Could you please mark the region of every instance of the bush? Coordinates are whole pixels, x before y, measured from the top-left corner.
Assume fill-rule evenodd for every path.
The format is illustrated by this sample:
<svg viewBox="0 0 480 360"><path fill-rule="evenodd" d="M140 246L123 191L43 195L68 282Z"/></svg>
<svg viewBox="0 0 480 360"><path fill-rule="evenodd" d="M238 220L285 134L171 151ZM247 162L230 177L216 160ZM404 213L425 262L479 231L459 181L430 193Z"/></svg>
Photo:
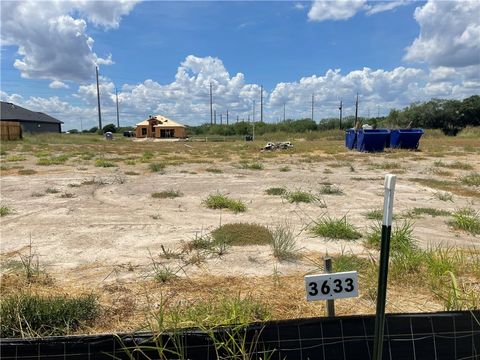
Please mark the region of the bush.
<svg viewBox="0 0 480 360"><path fill-rule="evenodd" d="M244 212L247 210L246 205L242 202L238 200L231 199L224 195L220 194L213 194L208 196L204 203L208 208L213 209L227 209L231 210L236 213L240 212Z"/></svg>
<svg viewBox="0 0 480 360"><path fill-rule="evenodd" d="M91 295L84 295L76 297L59 296L43 297L26 293L5 296L1 301L0 318L2 319L0 327L0 337L19 337L65 335L76 331L83 325L93 322L99 314L99 305L95 296Z"/></svg>

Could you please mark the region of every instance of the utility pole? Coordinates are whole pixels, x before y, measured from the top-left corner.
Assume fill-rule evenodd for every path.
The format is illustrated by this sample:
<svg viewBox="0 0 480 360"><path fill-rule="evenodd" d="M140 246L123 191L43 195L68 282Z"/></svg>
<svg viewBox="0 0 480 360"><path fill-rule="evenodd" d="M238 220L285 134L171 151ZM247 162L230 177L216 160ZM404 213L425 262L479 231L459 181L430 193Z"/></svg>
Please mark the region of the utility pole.
<svg viewBox="0 0 480 360"><path fill-rule="evenodd" d="M213 123L213 105L212 88L212 84L210 81L210 112L211 122L211 126Z"/></svg>
<svg viewBox="0 0 480 360"><path fill-rule="evenodd" d="M223 114L220 114L220 125L223 125Z"/></svg>
<svg viewBox="0 0 480 360"><path fill-rule="evenodd" d="M216 114L216 110L214 110L214 123L216 126L216 121L217 117Z"/></svg>
<svg viewBox="0 0 480 360"><path fill-rule="evenodd" d="M253 100L253 110L252 108L253 112L252 117L252 121L255 122L255 100Z"/></svg>
<svg viewBox="0 0 480 360"><path fill-rule="evenodd" d="M261 111L260 116L261 114L260 122L263 122L263 85L261 85L261 109L260 109Z"/></svg>
<svg viewBox="0 0 480 360"><path fill-rule="evenodd" d="M97 93L98 111L99 129L100 131L102 128L101 109L100 104L100 95L99 88L98 71L98 66L96 66L96 77Z"/></svg>
<svg viewBox="0 0 480 360"><path fill-rule="evenodd" d="M311 120L314 121L314 93L312 93L311 106Z"/></svg>
<svg viewBox="0 0 480 360"><path fill-rule="evenodd" d="M226 122L228 126L229 124L229 113L227 108L226 113Z"/></svg>
<svg viewBox="0 0 480 360"><path fill-rule="evenodd" d="M285 107L286 105L284 101L283 108L283 122L287 121L286 120L286 114Z"/></svg>
<svg viewBox="0 0 480 360"><path fill-rule="evenodd" d="M358 91L356 96L355 111L355 122L354 126L356 127L358 119Z"/></svg>
<svg viewBox="0 0 480 360"><path fill-rule="evenodd" d="M377 105L377 118L379 118L379 105Z"/></svg>
<svg viewBox="0 0 480 360"><path fill-rule="evenodd" d="M248 120L247 120L249 124L250 122L250 114L248 114Z"/></svg>
<svg viewBox="0 0 480 360"><path fill-rule="evenodd" d="M339 119L339 128L342 129L342 115L343 103L341 99L339 109L340 114Z"/></svg>
<svg viewBox="0 0 480 360"><path fill-rule="evenodd" d="M120 126L119 121L119 112L118 95L117 88L115 88L116 98L116 103L117 119L117 128L121 127Z"/></svg>
<svg viewBox="0 0 480 360"><path fill-rule="evenodd" d="M239 122L239 115L237 114L236 124L237 123Z"/></svg>

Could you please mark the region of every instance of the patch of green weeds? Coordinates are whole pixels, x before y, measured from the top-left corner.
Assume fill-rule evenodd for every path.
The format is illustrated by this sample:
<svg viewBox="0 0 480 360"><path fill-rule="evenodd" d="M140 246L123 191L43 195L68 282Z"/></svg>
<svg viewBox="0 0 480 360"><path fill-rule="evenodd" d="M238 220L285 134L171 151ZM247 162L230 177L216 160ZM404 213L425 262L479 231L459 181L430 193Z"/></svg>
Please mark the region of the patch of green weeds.
<svg viewBox="0 0 480 360"><path fill-rule="evenodd" d="M236 213L241 212L245 212L247 209L246 205L240 200L235 200L230 198L225 195L217 193L219 194L212 194L207 197L203 202L205 206L211 209L228 209Z"/></svg>
<svg viewBox="0 0 480 360"><path fill-rule="evenodd" d="M69 158L69 156L65 154L61 155L55 156L48 158L44 157L40 158L37 162L37 165L44 166L57 165L64 164Z"/></svg>
<svg viewBox="0 0 480 360"><path fill-rule="evenodd" d="M140 175L140 173L133 171L127 171L123 174L133 176Z"/></svg>
<svg viewBox="0 0 480 360"><path fill-rule="evenodd" d="M6 158L6 161L10 162L25 161L26 159L26 157L21 155L11 155Z"/></svg>
<svg viewBox="0 0 480 360"><path fill-rule="evenodd" d="M470 208L463 208L456 211L452 214L453 220L449 221L449 225L453 227L454 229L463 230L473 235L477 235L480 234L480 217L479 212L474 210Z"/></svg>
<svg viewBox="0 0 480 360"><path fill-rule="evenodd" d="M330 239L337 239L354 240L359 239L361 235L354 226L347 221L346 215L340 218L333 218L325 216L316 221L314 226L312 227L312 231L315 235L324 237Z"/></svg>
<svg viewBox="0 0 480 360"><path fill-rule="evenodd" d="M287 192L285 188L275 187L271 187L273 188L269 188L264 192L268 195L281 196L286 194Z"/></svg>
<svg viewBox="0 0 480 360"><path fill-rule="evenodd" d="M234 246L257 245L267 245L272 243L273 239L271 231L266 227L262 225L250 223L228 223L221 226L211 232L212 238L216 241L223 241L230 245Z"/></svg>
<svg viewBox="0 0 480 360"><path fill-rule="evenodd" d="M282 172L287 172L291 171L291 168L288 166L283 166L279 168L279 171Z"/></svg>
<svg viewBox="0 0 480 360"><path fill-rule="evenodd" d="M205 170L206 172L215 173L223 173L223 170L218 168L206 168Z"/></svg>
<svg viewBox="0 0 480 360"><path fill-rule="evenodd" d="M45 192L48 194L54 194L59 193L59 190L55 188L47 188Z"/></svg>
<svg viewBox="0 0 480 360"><path fill-rule="evenodd" d="M168 199L166 198L170 199L180 197L184 195L178 190L169 189L164 191L152 193L151 197L152 196L153 198Z"/></svg>
<svg viewBox="0 0 480 360"><path fill-rule="evenodd" d="M244 169L255 170L262 170L264 169L264 165L262 163L256 162L240 162L240 168Z"/></svg>
<svg viewBox="0 0 480 360"><path fill-rule="evenodd" d="M316 201L319 200L316 196L308 192L297 190L296 191L288 192L285 196L287 200L291 203L311 203Z"/></svg>
<svg viewBox="0 0 480 360"><path fill-rule="evenodd" d="M98 167L102 167L106 168L111 167L116 167L117 165L113 162L103 158L99 158L95 160L95 166Z"/></svg>
<svg viewBox="0 0 480 360"><path fill-rule="evenodd" d="M1 205L0 208L0 217L2 217L11 214L13 211L14 210L10 207L5 205Z"/></svg>
<svg viewBox="0 0 480 360"><path fill-rule="evenodd" d="M460 178L460 181L464 184L470 186L480 186L480 173L471 173L469 174L464 176Z"/></svg>
<svg viewBox="0 0 480 360"><path fill-rule="evenodd" d="M21 293L6 296L2 298L0 309L0 317L2 321L0 325L0 337L31 337L61 335L65 335L73 333L77 331L83 327L93 323L99 315L100 311L100 306L95 295L82 295L74 297L70 297L66 295L60 296L50 296L46 297L28 293Z"/></svg>
<svg viewBox="0 0 480 360"><path fill-rule="evenodd" d="M319 189L320 194L327 195L342 195L344 194L342 189L334 185L324 185Z"/></svg>
<svg viewBox="0 0 480 360"><path fill-rule="evenodd" d="M31 169L20 169L19 171L18 169L18 174L21 175L32 175L38 173L35 170Z"/></svg>
<svg viewBox="0 0 480 360"><path fill-rule="evenodd" d="M445 210L432 208L414 208L414 209L407 211L405 215L403 216L410 218L414 218L421 217L424 215L428 215L433 217L440 216L450 216L451 214L450 212Z"/></svg>
<svg viewBox="0 0 480 360"><path fill-rule="evenodd" d="M160 163L156 162L154 163L150 163L149 166L150 171L156 173L164 173L164 171L166 166L164 163Z"/></svg>
<svg viewBox="0 0 480 360"><path fill-rule="evenodd" d="M401 223L396 222L392 228L390 244L390 248L392 252L399 251L406 249L416 249L416 241L413 236L413 223L406 220ZM370 227L370 230L365 237L364 243L366 247L371 248L379 250L381 241L381 230L382 226L380 222L378 222Z"/></svg>

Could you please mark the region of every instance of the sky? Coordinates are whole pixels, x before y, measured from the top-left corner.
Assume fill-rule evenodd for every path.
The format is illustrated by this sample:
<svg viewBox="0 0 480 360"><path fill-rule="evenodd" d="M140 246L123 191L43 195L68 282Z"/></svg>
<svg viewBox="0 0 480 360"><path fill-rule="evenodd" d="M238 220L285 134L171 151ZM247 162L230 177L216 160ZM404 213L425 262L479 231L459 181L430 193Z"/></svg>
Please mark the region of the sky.
<svg viewBox="0 0 480 360"><path fill-rule="evenodd" d="M102 124L116 123L116 92L118 96L120 126L133 125L157 113L189 126L210 122L209 88L212 83L213 109L224 122L228 111L230 121L253 119L259 120L261 90L263 86L264 122L276 122L288 118L311 118L312 94L314 103L314 120L338 116L339 101L343 101L345 117L354 113L355 95L359 93L359 116L387 115L390 110L433 98L458 99L480 94L480 1L408 1L404 0L382 1L352 0L324 1L108 1L75 0L71 1L1 1L0 6L1 31L0 44L1 69L0 98L32 110L46 113L64 122L63 129L88 129L98 124L95 66L99 68Z"/></svg>

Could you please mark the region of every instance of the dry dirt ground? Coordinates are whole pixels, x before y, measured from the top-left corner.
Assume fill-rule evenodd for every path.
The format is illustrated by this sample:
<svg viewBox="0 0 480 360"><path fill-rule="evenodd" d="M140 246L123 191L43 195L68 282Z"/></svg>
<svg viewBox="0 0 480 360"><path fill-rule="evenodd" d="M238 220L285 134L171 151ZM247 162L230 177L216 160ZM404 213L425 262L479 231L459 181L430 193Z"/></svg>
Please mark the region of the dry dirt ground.
<svg viewBox="0 0 480 360"><path fill-rule="evenodd" d="M334 154L316 148L302 153L287 151L273 154L254 152L255 161L263 163L263 170L242 169L239 165L239 158L233 153L228 159L204 158L198 162L184 160L199 146L206 155L210 146L221 152L223 144L170 143L167 148L181 159L167 165L164 173L151 172L147 163L138 162L129 166L124 160L129 146L140 146L133 143L123 143L121 155L111 152L106 156L115 160L116 167L96 167L94 161L73 157L63 164L47 166L36 165L38 158L32 153L15 150L2 157L1 203L13 209L13 213L1 218L1 246L2 274L11 273L13 263L28 250L30 242L41 266L53 280L53 284L40 288L40 292L75 293L93 290L112 310L112 321L94 331L120 330L141 322L128 311L146 300L151 304L159 294L181 295L187 298L199 298L212 291L220 291L250 293L269 303L286 316L311 316L323 314L323 304L307 304L304 298L303 275L318 268L324 254L353 253L371 257L372 251L364 248L362 241L333 241L313 235L309 228L322 216L345 217L364 235L375 221L366 219L365 212L383 207L383 176L390 171L397 174L394 213L399 216L414 208L432 208L452 211L464 207L479 209L480 194L478 187L454 186L448 189L453 201L443 201L438 198L443 186L432 186L414 179L454 181L466 174L480 171L479 143L471 142L464 147L448 146L442 152L428 151L391 151L381 154L369 154L344 151ZM301 258L294 261L279 261L275 259L269 246L232 247L223 256L211 256L201 260L166 258L161 248L174 251L180 250L197 235L206 234L220 225L234 222L258 223L272 228L283 224L294 230ZM480 238L449 227L447 217L425 215L414 219L414 235L423 247L439 244L460 247L480 246ZM442 305L421 292L413 300L407 283L401 290L392 289L389 311L417 311L442 310ZM247 207L247 212L236 214L230 211L207 209L203 203L207 196L218 192L243 201ZM282 197L267 195L265 190L272 187L306 191L319 196L320 202L292 204ZM337 314L347 314L373 311L374 303L360 288L361 298L338 301ZM173 270L179 278L165 285L151 280L154 264ZM152 199L152 193L171 189L180 191L184 196L172 199ZM333 184L344 192L340 195L319 195L324 184ZM150 161L162 161L164 143L149 144L156 156ZM32 175L20 175L14 166L36 170ZM460 163L472 166L467 170L443 167ZM24 161L8 161L8 157L16 154L24 156ZM4 278L4 283L10 286L19 280ZM221 173L209 172L210 168L221 169ZM287 166L290 171L279 171ZM341 150L341 141L336 146Z"/></svg>

